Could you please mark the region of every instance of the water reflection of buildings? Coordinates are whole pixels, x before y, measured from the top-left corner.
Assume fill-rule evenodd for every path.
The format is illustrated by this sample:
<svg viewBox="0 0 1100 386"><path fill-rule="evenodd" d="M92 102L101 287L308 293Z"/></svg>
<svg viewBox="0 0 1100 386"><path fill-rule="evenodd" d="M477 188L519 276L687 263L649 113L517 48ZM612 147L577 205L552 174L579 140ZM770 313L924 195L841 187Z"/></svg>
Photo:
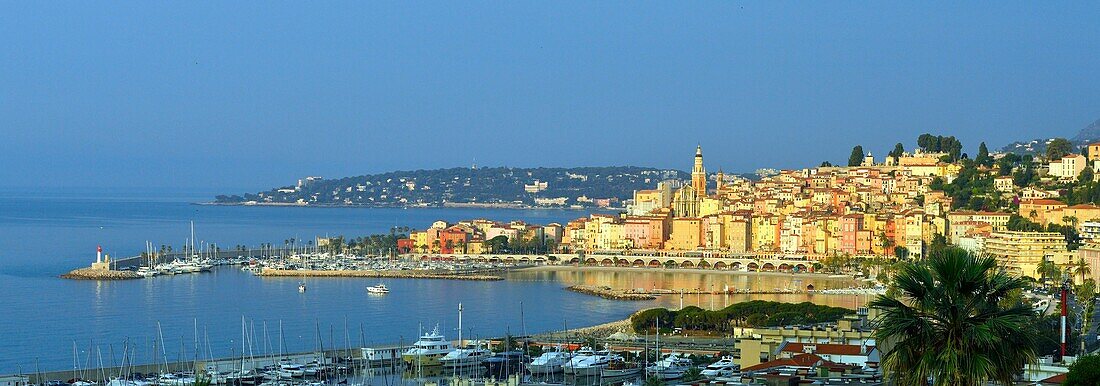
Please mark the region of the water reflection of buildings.
<svg viewBox="0 0 1100 386"><path fill-rule="evenodd" d="M808 301L819 304L852 308L862 307L872 299L867 295L831 295L802 293L809 285L818 290L858 286L858 282L848 277L833 277L821 275L803 275L756 273L679 271L671 270L623 270L562 267L561 269L547 269L532 271L521 271L510 273L508 279L554 281L567 285L582 285L607 286L618 289L636 289L652 292L669 292L653 301L660 306L676 308L680 303L680 290L686 292L682 304L712 309L721 308L735 303L752 300L766 300L798 303ZM735 293L744 290L759 291L790 291L793 293L763 294L753 294Z"/></svg>

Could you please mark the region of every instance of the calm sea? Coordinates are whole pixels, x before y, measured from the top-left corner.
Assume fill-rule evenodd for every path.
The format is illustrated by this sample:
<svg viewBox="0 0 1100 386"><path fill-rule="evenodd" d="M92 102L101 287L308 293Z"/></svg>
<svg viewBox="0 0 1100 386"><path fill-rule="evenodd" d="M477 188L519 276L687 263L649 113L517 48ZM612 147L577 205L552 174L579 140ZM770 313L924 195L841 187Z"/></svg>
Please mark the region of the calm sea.
<svg viewBox="0 0 1100 386"><path fill-rule="evenodd" d="M666 288L708 288L735 287L782 288L803 284L799 279L780 276L712 275L678 272L580 272L568 269L556 272L516 272L499 282L427 280L386 280L393 292L383 297L367 296L365 287L376 283L366 278L307 278L308 292L297 292L298 279L258 278L228 266L211 273L114 282L60 280L55 276L93 260L96 244L118 257L140 253L145 243L182 245L189 234L188 222L195 221L197 240L228 246L269 242L279 245L287 238L308 239L321 234L355 236L387 232L391 226L425 227L435 220L454 221L464 219L523 220L535 223L563 222L588 214L580 211L544 210L296 208L202 206L189 203L210 198L212 192L150 191L44 191L0 189L0 323L0 374L34 371L36 359L43 370L62 370L89 364L119 362L123 343L136 348L136 362L151 362L153 342L163 335L160 351L170 358L193 358L196 335L204 352L225 357L239 352L242 317L257 327L256 351L282 344L288 352L316 349L319 334L326 347L350 340L354 345L412 342L422 325L426 330L437 325L450 338L457 336L457 303L464 304L464 337L543 332L567 326L586 326L622 319L638 309L656 304L677 305L678 296L647 302L616 302L562 290L563 286L575 283L606 283L622 286ZM743 296L687 296L684 302L713 308L748 298ZM797 295L767 297L790 301L811 300L850 306L860 299L810 299ZM260 336L266 322L268 335L266 341ZM524 319L518 315L523 303Z"/></svg>

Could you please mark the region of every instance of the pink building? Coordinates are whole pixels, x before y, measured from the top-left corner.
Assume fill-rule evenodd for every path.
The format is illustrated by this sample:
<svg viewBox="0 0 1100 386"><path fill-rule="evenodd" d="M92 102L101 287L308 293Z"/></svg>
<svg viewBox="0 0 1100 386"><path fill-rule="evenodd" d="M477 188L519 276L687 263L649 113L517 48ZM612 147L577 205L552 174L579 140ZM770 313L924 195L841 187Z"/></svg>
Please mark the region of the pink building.
<svg viewBox="0 0 1100 386"><path fill-rule="evenodd" d="M863 216L859 214L851 214L840 217L840 226L841 238L839 251L843 253L852 254L856 254L859 250L859 232L863 230Z"/></svg>

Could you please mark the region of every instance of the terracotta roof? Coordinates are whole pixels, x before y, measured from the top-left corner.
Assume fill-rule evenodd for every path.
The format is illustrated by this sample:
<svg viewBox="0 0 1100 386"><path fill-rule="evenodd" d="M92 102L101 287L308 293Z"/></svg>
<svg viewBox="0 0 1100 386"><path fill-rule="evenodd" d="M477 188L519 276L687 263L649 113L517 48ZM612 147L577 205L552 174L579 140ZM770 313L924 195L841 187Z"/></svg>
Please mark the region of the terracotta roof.
<svg viewBox="0 0 1100 386"><path fill-rule="evenodd" d="M982 211L975 211L959 210L957 211L953 211L948 213L948 215L982 215L986 216L995 215L1010 216L1013 214L1007 213L996 212Z"/></svg>
<svg viewBox="0 0 1100 386"><path fill-rule="evenodd" d="M859 345L839 344L810 344L810 346L816 346L813 352L817 354L840 355L864 355L872 350L875 346L866 346L867 352L863 352L863 347ZM806 344L794 342L786 342L779 350L781 352L804 353Z"/></svg>
<svg viewBox="0 0 1100 386"><path fill-rule="evenodd" d="M813 354L800 354L794 356L791 358L783 358L770 361L747 367L742 369L742 372L756 371L765 370L777 367L786 366L811 367L825 361L820 356Z"/></svg>
<svg viewBox="0 0 1100 386"><path fill-rule="evenodd" d="M1058 374L1042 380L1038 383L1045 384L1060 385L1064 383L1066 379L1066 374Z"/></svg>
<svg viewBox="0 0 1100 386"><path fill-rule="evenodd" d="M1033 199L1031 200L1025 200L1021 202L1021 204L1036 205L1065 205L1063 202L1055 200L1049 199Z"/></svg>
<svg viewBox="0 0 1100 386"><path fill-rule="evenodd" d="M1068 209L1100 209L1100 207L1094 205L1088 204L1077 204L1079 205L1069 206Z"/></svg>

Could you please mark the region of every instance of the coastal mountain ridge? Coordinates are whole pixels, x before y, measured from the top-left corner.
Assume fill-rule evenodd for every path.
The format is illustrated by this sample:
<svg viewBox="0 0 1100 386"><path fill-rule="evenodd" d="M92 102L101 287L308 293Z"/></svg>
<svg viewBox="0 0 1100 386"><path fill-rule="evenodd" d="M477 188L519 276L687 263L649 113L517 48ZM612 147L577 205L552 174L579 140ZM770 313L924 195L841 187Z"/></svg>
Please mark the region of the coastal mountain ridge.
<svg viewBox="0 0 1100 386"><path fill-rule="evenodd" d="M480 205L560 207L589 206L619 206L621 202L631 198L635 190L652 189L661 181L670 180L682 181L690 178L690 173L679 170L631 166L561 168L557 167L519 168L509 167L455 168L397 171L331 179L308 177L299 180L296 184L253 193L216 196L212 203L230 205L291 205L401 207L417 206Z"/></svg>
<svg viewBox="0 0 1100 386"><path fill-rule="evenodd" d="M1045 152L1047 144L1056 137L1039 138L1028 141L1019 141L1008 144L1001 148L1000 152L1011 153L1015 153L1021 155L1037 155ZM1069 139L1075 147L1079 148L1093 142L1100 141L1100 118L1082 129L1074 136Z"/></svg>

